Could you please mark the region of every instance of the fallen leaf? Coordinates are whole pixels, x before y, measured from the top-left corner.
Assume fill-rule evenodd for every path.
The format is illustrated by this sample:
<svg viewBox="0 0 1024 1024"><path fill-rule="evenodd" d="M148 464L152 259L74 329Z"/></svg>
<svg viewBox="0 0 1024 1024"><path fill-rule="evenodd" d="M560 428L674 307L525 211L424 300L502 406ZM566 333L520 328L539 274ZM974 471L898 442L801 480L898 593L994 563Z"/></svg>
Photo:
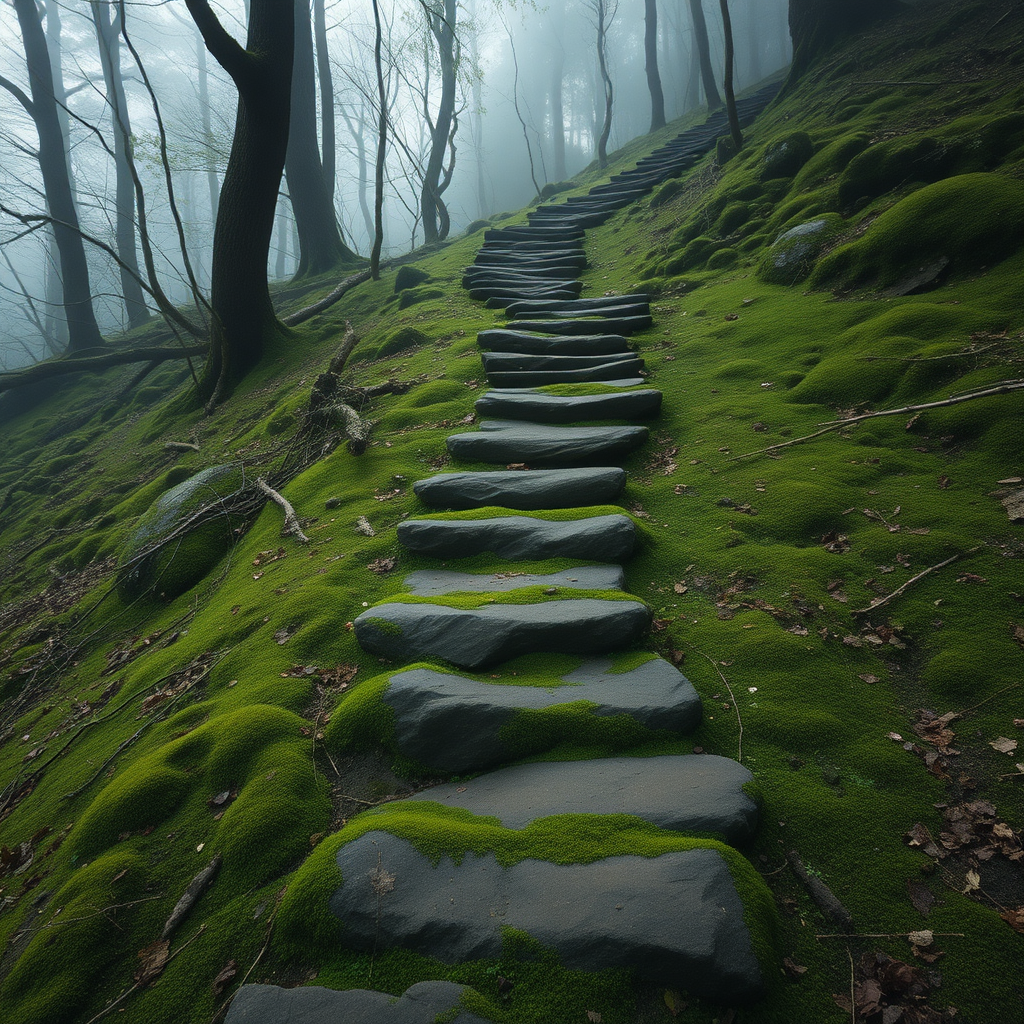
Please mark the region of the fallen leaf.
<svg viewBox="0 0 1024 1024"><path fill-rule="evenodd" d="M913 906L923 917L927 917L935 901L935 897L928 886L922 882L911 879L907 883L908 895Z"/></svg>
<svg viewBox="0 0 1024 1024"><path fill-rule="evenodd" d="M994 749L1002 753L1009 755L1013 753L1018 748L1018 740L1005 737L998 737L996 740L990 741L989 745Z"/></svg>
<svg viewBox="0 0 1024 1024"><path fill-rule="evenodd" d="M870 673L863 673L858 676L861 680L870 685L877 684L880 680L880 678Z"/></svg>
<svg viewBox="0 0 1024 1024"><path fill-rule="evenodd" d="M664 1001L672 1017L676 1017L680 1014L685 1011L688 1005L679 992L673 989L665 989L663 995Z"/></svg>
<svg viewBox="0 0 1024 1024"><path fill-rule="evenodd" d="M396 558L392 557L383 557L374 560L368 564L367 568L374 573L383 575L392 571L396 565Z"/></svg>
<svg viewBox="0 0 1024 1024"><path fill-rule="evenodd" d="M789 957L783 958L783 967L787 976L793 980L799 980L803 975L807 973L808 967L799 964Z"/></svg>
<svg viewBox="0 0 1024 1024"><path fill-rule="evenodd" d="M213 992L215 998L219 998L222 993L230 984L237 974L237 964L232 958L219 973L214 980L212 984Z"/></svg>
<svg viewBox="0 0 1024 1024"><path fill-rule="evenodd" d="M966 887L962 890L964 894L968 894L979 889L980 889L980 874L976 871L972 869L966 873Z"/></svg>
<svg viewBox="0 0 1024 1024"><path fill-rule="evenodd" d="M603 1018L601 1014L592 1010L587 1010L587 1020L593 1024L601 1024Z"/></svg>
<svg viewBox="0 0 1024 1024"><path fill-rule="evenodd" d="M137 955L140 961L140 965L133 978L141 985L149 985L160 976L169 958L170 940L162 939L154 942L140 950Z"/></svg>
<svg viewBox="0 0 1024 1024"><path fill-rule="evenodd" d="M934 933L930 930L911 931L908 935L908 938L911 943L917 946L924 947L930 946L934 940Z"/></svg>
<svg viewBox="0 0 1024 1024"><path fill-rule="evenodd" d="M1010 925L1013 929L1019 933L1024 934L1024 906L1013 910L1008 910L1000 914L1000 917Z"/></svg>

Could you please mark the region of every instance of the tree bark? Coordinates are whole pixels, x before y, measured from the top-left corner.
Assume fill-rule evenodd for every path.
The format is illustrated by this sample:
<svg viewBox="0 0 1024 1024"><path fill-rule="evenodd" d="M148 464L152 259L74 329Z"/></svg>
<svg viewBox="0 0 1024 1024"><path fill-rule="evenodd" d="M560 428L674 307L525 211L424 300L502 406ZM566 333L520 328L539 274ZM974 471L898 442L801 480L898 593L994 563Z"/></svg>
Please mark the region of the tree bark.
<svg viewBox="0 0 1024 1024"><path fill-rule="evenodd" d="M135 186L131 171L132 151L131 126L120 61L120 15L97 0L91 0L91 10L97 38L108 103L110 107L113 125L115 173L115 235L117 252L121 261L120 274L122 295L130 329L140 326L150 318L139 281L135 220Z"/></svg>
<svg viewBox="0 0 1024 1024"><path fill-rule="evenodd" d="M422 186L420 203L425 245L445 239L448 235L449 217L442 196L451 178L454 167L453 128L455 124L456 78L459 45L456 36L457 0L443 0L443 7L435 0L432 5L424 4L424 11L429 29L437 45L441 72L441 95L437 117L429 127L430 149ZM444 166L445 153L450 149L453 156L448 167Z"/></svg>
<svg viewBox="0 0 1024 1024"><path fill-rule="evenodd" d="M290 126L285 167L289 194L299 236L299 264L295 277L320 274L340 264L352 264L359 259L343 243L330 193L326 181L317 138L316 91L312 29L310 18L309 0L293 0L295 49L291 90Z"/></svg>
<svg viewBox="0 0 1024 1024"><path fill-rule="evenodd" d="M379 269L383 238L383 205L384 173L387 139L387 94L384 80L382 62L382 30L378 0L372 0L375 28L374 58L378 93L378 120L377 147L375 163L374 225L370 264L371 275L374 280L379 280Z"/></svg>
<svg viewBox="0 0 1024 1024"><path fill-rule="evenodd" d="M651 95L652 113L650 131L655 132L666 125L664 94L658 64L657 0L645 0L645 65L648 87Z"/></svg>
<svg viewBox="0 0 1024 1024"><path fill-rule="evenodd" d="M727 0L720 0L720 5L723 22L725 49L725 60L724 87L727 111L732 139L738 153L743 147L743 139L738 116L735 98L733 81L734 69L734 45L730 12Z"/></svg>
<svg viewBox="0 0 1024 1024"><path fill-rule="evenodd" d="M197 32L196 44L197 66L197 85L202 121L204 146L207 163L206 176L211 214L211 220L215 223L218 211L219 190L218 165L211 118L205 43L201 34Z"/></svg>
<svg viewBox="0 0 1024 1024"><path fill-rule="evenodd" d="M609 17L607 0L593 0L593 5L597 18L597 48L598 62L604 97L604 110L602 126L598 141L597 152L599 167L603 169L607 166L607 144L610 135L614 96L613 85L607 68L606 51L606 39L608 24L614 14L614 9Z"/></svg>
<svg viewBox="0 0 1024 1024"><path fill-rule="evenodd" d="M843 37L857 32L873 21L896 9L897 0L789 0L789 23L794 52L790 75L787 86L801 76L814 59Z"/></svg>
<svg viewBox="0 0 1024 1024"><path fill-rule="evenodd" d="M211 53L235 82L239 94L234 135L221 193L215 230L211 298L215 319L211 340L211 351L200 382L200 396L211 407L260 360L266 344L286 331L275 315L269 293L267 267L277 198L287 149L294 35L294 0L252 0L245 49L225 31L206 0L184 0Z"/></svg>
<svg viewBox="0 0 1024 1024"><path fill-rule="evenodd" d="M723 105L717 87L713 70L711 65L710 50L705 17L702 5L702 0L689 0L696 46L698 51L701 77L709 111L718 109Z"/></svg>
<svg viewBox="0 0 1024 1024"><path fill-rule="evenodd" d="M330 64L325 12L325 0L313 0L313 20L321 110L321 142L323 175L329 199L333 205L336 186L336 152L335 107L333 81Z"/></svg>

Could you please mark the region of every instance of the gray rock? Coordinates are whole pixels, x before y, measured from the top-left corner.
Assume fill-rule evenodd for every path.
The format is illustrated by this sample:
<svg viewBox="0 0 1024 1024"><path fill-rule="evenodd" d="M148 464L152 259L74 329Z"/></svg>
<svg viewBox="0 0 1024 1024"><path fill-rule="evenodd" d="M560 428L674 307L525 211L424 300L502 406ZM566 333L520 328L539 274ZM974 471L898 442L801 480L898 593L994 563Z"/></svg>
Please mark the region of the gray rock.
<svg viewBox="0 0 1024 1024"><path fill-rule="evenodd" d="M810 272L815 262L827 244L836 238L841 230L842 218L835 214L827 214L796 226L780 234L765 253L758 266L758 275L767 282L778 284L792 284L804 279Z"/></svg>
<svg viewBox="0 0 1024 1024"><path fill-rule="evenodd" d="M584 355L503 353L483 352L482 360L485 371L489 376L494 373L520 370L527 371L546 371L588 369L634 359L639 362L639 368L643 368L644 362L630 352L609 355L600 353Z"/></svg>
<svg viewBox="0 0 1024 1024"><path fill-rule="evenodd" d="M345 883L330 898L330 909L342 922L341 942L354 949L401 947L451 963L500 956L503 927L523 930L546 947L556 949L566 967L591 971L629 967L657 985L683 989L699 997L735 1005L750 1002L763 994L763 983L744 919L744 909L725 861L716 850L705 848L669 852L657 857L618 856L583 864L559 865L531 858L502 869L493 854L464 856L458 865L444 856L436 866L406 841L383 831L372 831L340 847L336 858Z"/></svg>
<svg viewBox="0 0 1024 1024"><path fill-rule="evenodd" d="M429 981L413 985L398 999L390 994L364 990L338 991L316 986L304 986L286 989L277 986L252 984L240 987L233 1000L224 1024L435 1024L440 1017L455 1024L486 1024L485 1020L462 1008L453 1016L449 1016L458 1006L466 987L443 981Z"/></svg>
<svg viewBox="0 0 1024 1024"><path fill-rule="evenodd" d="M452 457L470 461L479 461L492 463L563 464L583 463L624 457L646 442L649 430L643 426L597 427L564 427L504 421L484 421L479 431L450 435L445 442Z"/></svg>
<svg viewBox="0 0 1024 1024"><path fill-rule="evenodd" d="M478 346L487 351L545 355L632 355L628 340L622 335L541 336L512 330L492 329L477 333Z"/></svg>
<svg viewBox="0 0 1024 1024"><path fill-rule="evenodd" d="M428 669L414 669L393 674L383 699L395 712L395 735L400 753L432 769L453 774L479 770L512 760L513 754L501 740L501 731L518 712L583 701L592 704L591 713L597 716L629 715L646 729L689 733L701 722L701 700L690 682L665 660L654 658L627 672L611 673L608 659L593 659L561 677L552 675L547 686L482 682ZM554 730L538 740L535 753L543 752L552 742L574 739L574 731L563 735ZM528 752L518 745L514 757L525 756ZM566 720L565 727L575 730L574 721Z"/></svg>
<svg viewBox="0 0 1024 1024"><path fill-rule="evenodd" d="M645 634L650 622L650 610L640 602L591 599L570 599L531 604L493 604L477 609L462 609L427 603L389 603L369 609L354 621L357 642L368 652L401 662L433 656L463 667L474 669L530 653L604 654L627 646Z"/></svg>
<svg viewBox="0 0 1024 1024"><path fill-rule="evenodd" d="M588 319L584 318L556 320L516 320L515 325L520 330L563 335L577 335L615 333L627 334L650 327L653 319L648 315L613 317Z"/></svg>
<svg viewBox="0 0 1024 1024"><path fill-rule="evenodd" d="M483 574L457 572L443 569L417 571L406 576L404 581L405 591L414 596L437 596L460 592L503 592L535 586L575 590L623 590L625 586L624 574L620 566L578 566L577 568L553 573L542 574L514 572Z"/></svg>
<svg viewBox="0 0 1024 1024"><path fill-rule="evenodd" d="M414 482L414 491L419 498L432 507L460 510L489 506L499 506L520 510L560 509L612 503L621 493L627 477L623 469L616 467L522 471L496 471L447 473Z"/></svg>
<svg viewBox="0 0 1024 1024"><path fill-rule="evenodd" d="M656 417L661 411L662 394L659 390L648 389L592 395L557 396L530 389L490 390L474 404L479 416L496 416L511 419L521 419L537 423L551 423L568 424L590 419L636 419Z"/></svg>
<svg viewBox="0 0 1024 1024"><path fill-rule="evenodd" d="M515 560L530 560L554 557L574 558L619 563L631 556L635 541L635 525L629 517L615 514L560 521L554 521L525 516L510 516L482 519L428 519L406 520L397 526L399 542L413 553L440 558L459 558L489 552L500 558Z"/></svg>
<svg viewBox="0 0 1024 1024"><path fill-rule="evenodd" d="M709 835L736 846L749 841L756 831L759 817L758 804L741 789L754 778L744 766L724 756L692 755L605 758L584 761L523 764L488 773L473 780L431 787L408 799L427 800L499 818L504 827L521 830L536 819L559 814L633 814L666 830Z"/></svg>
<svg viewBox="0 0 1024 1024"><path fill-rule="evenodd" d="M491 370L487 372L488 382L497 387L514 388L539 387L558 384L600 382L615 379L629 373L638 373L644 368L644 361L636 357L612 362L607 362L591 368L546 370L502 371Z"/></svg>

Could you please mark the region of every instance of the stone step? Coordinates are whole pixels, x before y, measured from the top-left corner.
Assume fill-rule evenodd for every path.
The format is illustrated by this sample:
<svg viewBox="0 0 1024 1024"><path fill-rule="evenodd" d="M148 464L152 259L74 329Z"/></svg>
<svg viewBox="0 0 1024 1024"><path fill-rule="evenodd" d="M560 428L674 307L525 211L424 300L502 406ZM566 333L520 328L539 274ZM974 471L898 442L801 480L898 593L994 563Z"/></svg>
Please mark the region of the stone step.
<svg viewBox="0 0 1024 1024"><path fill-rule="evenodd" d="M434 597L460 593L502 593L530 587L541 587L547 590L625 590L625 579L622 567L613 565L588 565L551 573L531 573L510 571L484 574L459 572L443 569L421 570L408 574L403 581L406 592L414 596Z"/></svg>
<svg viewBox="0 0 1024 1024"><path fill-rule="evenodd" d="M575 558L619 564L631 556L635 542L635 524L627 515L610 514L567 520L549 520L526 516L504 516L493 518L410 519L398 524L398 541L412 553L443 559L454 559L486 553L509 560L539 560L556 557Z"/></svg>
<svg viewBox="0 0 1024 1024"><path fill-rule="evenodd" d="M621 855L568 866L530 857L503 868L493 853L435 860L383 829L368 832L339 848L335 859L344 882L330 897L329 908L342 924L338 941L360 951L399 947L452 964L502 956L504 932L510 928L525 932L544 947L555 950L566 967L583 970L629 969L653 984L687 991L690 995L735 1006L762 996L764 984L744 916L744 908L725 857L715 848L702 847L650 857ZM743 881L769 902L767 890L750 869ZM381 895L381 871L396 881Z"/></svg>
<svg viewBox="0 0 1024 1024"><path fill-rule="evenodd" d="M504 352L537 355L561 355L610 354L633 355L628 339L621 335L542 336L515 330L498 328L485 330L478 333L477 340L479 347L490 352Z"/></svg>
<svg viewBox="0 0 1024 1024"><path fill-rule="evenodd" d="M568 249L582 249L583 236L567 241L556 239L533 238L527 239L508 239L485 242L479 251L483 253L495 251L507 251L523 253L532 253L556 251L562 251Z"/></svg>
<svg viewBox="0 0 1024 1024"><path fill-rule="evenodd" d="M586 267L587 263L586 257L582 255L577 257L563 256L547 258L536 258L505 256L489 256L485 258L475 260L471 267L476 269L485 268L492 269L496 268L521 270L532 272L538 269L567 269L577 271Z"/></svg>
<svg viewBox="0 0 1024 1024"><path fill-rule="evenodd" d="M610 317L603 319L578 319L523 321L515 321L518 329L540 333L567 334L571 335L615 333L627 334L646 329L651 326L652 321L649 315L644 316Z"/></svg>
<svg viewBox="0 0 1024 1024"><path fill-rule="evenodd" d="M464 271L463 278L463 287L469 287L475 282L482 283L496 278L504 280L510 280L523 279L529 281L545 281L554 279L571 278L578 268L572 267L532 267L528 269L520 269L508 267L471 266Z"/></svg>
<svg viewBox="0 0 1024 1024"><path fill-rule="evenodd" d="M502 228L492 228L485 231L485 242L527 242L542 241L563 243L573 241L581 241L585 236L584 230L576 226L560 226L554 225L542 227L533 225L518 225L514 227Z"/></svg>
<svg viewBox="0 0 1024 1024"><path fill-rule="evenodd" d="M643 305L648 307L644 312L649 312L649 296L643 293L617 296L604 296L583 298L561 303L551 300L543 300L525 301L520 304L523 311L530 309L539 310L548 310L557 308L570 309L576 312L585 310L599 313L607 308L623 304ZM509 308L507 314L519 313L520 309Z"/></svg>
<svg viewBox="0 0 1024 1024"><path fill-rule="evenodd" d="M556 298L575 297L579 295L584 287L581 280L546 285L524 286L520 284L499 284L487 286L476 285L468 290L470 298L477 301L497 300L502 307L513 301L533 297Z"/></svg>
<svg viewBox="0 0 1024 1024"><path fill-rule="evenodd" d="M523 764L491 772L472 780L430 787L409 798L410 802L427 800L451 807L460 807L474 814L497 817L504 827L520 830L539 818L563 814L633 814L663 829L718 838L734 847L751 841L759 823L758 805L742 788L754 780L749 770L728 757L691 754L648 757L625 757Z"/></svg>
<svg viewBox="0 0 1024 1024"><path fill-rule="evenodd" d="M602 308L579 308L556 303L552 309L517 311L506 311L506 315L519 319L527 319L532 316L539 320L560 319L566 319L581 315L591 315L595 317L614 318L641 316L650 318L649 304L643 303L613 305Z"/></svg>
<svg viewBox="0 0 1024 1024"><path fill-rule="evenodd" d="M456 774L477 771L549 749L560 742L579 740L578 716L550 714L533 747L520 736L514 748L509 745L505 728L518 713L589 703L589 713L600 718L627 715L645 729L688 734L701 723L701 700L689 680L665 660L654 658L626 672L612 672L610 659L593 659L562 675L517 677L535 685L515 685L503 682L483 682L425 668L412 669L392 674L382 699L394 712L395 737L399 753L435 771ZM334 714L346 715L343 704Z"/></svg>
<svg viewBox="0 0 1024 1024"><path fill-rule="evenodd" d="M452 435L445 440L448 450L453 457L463 460L505 464L513 463L570 465L624 457L646 442L648 435L647 427L636 426L564 427L506 421L488 421L479 431Z"/></svg>
<svg viewBox="0 0 1024 1024"><path fill-rule="evenodd" d="M632 358L616 360L611 357L606 357L609 361L592 368L525 371L492 371L488 373L488 382L495 387L510 388L527 388L576 383L599 383L619 379L623 374L632 373L639 374L644 365L643 360Z"/></svg>
<svg viewBox="0 0 1024 1024"><path fill-rule="evenodd" d="M240 987L232 1001L224 1024L324 1024L343 1021L349 1024L433 1024L442 1019L453 1024L488 1024L485 1020L466 1009L462 1002L464 995L474 992L471 988L444 981L425 981L412 986L399 998L387 993L358 989L339 991L316 986L302 986L291 988L260 984L250 984Z"/></svg>
<svg viewBox="0 0 1024 1024"><path fill-rule="evenodd" d="M591 419L643 419L656 417L660 412L662 401L662 392L652 389L642 389L626 392L612 392L602 395L556 396L530 389L511 389L507 391L490 390L474 404L479 416L493 416L509 419L520 419L537 423L570 424Z"/></svg>
<svg viewBox="0 0 1024 1024"><path fill-rule="evenodd" d="M476 609L460 609L432 603L389 603L366 610L353 622L357 641L368 653L401 662L438 657L463 668L479 669L526 654L551 653L595 655L618 650L639 640L650 626L650 609L635 601L585 598L548 601L534 604L489 604Z"/></svg>
<svg viewBox="0 0 1024 1024"><path fill-rule="evenodd" d="M639 364L634 368L637 372L644 367L644 361L628 350L627 352L610 355L602 353L583 355L549 354L535 354L508 352L483 352L482 359L485 372L489 377L492 373L506 373L512 371L549 371L586 369L629 361Z"/></svg>
<svg viewBox="0 0 1024 1024"><path fill-rule="evenodd" d="M461 472L440 474L414 483L414 492L425 503L436 508L459 510L493 506L530 511L610 504L618 498L624 487L627 475L621 468L613 467L565 468L553 470Z"/></svg>

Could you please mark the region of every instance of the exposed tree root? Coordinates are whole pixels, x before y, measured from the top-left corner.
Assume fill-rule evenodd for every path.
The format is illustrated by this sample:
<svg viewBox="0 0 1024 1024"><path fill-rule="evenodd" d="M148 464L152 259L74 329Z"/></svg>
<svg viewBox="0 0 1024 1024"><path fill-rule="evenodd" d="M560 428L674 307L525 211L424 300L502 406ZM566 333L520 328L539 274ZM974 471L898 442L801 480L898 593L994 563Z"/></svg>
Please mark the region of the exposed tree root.
<svg viewBox="0 0 1024 1024"><path fill-rule="evenodd" d="M278 492L269 486L262 477L256 480L255 485L265 496L279 506L284 514L284 532L291 534L301 543L306 544L310 543L309 537L305 535L300 525L293 506Z"/></svg>
<svg viewBox="0 0 1024 1024"><path fill-rule="evenodd" d="M823 914L828 918L835 921L847 930L852 930L852 916L822 880L809 874L797 851L791 849L786 855L790 866Z"/></svg>

